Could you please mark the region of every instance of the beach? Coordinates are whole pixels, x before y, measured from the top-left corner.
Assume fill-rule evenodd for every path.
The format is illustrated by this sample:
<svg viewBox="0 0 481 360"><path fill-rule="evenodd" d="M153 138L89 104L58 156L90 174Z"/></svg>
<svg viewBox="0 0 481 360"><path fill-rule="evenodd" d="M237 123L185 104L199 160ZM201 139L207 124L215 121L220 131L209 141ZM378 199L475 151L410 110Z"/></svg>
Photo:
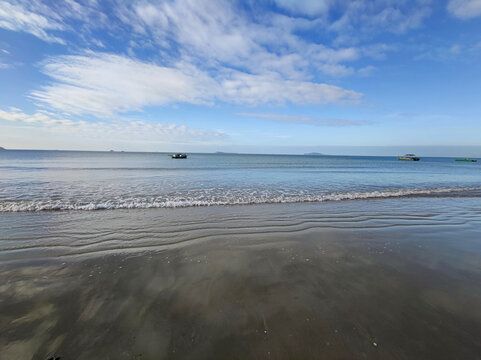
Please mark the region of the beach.
<svg viewBox="0 0 481 360"><path fill-rule="evenodd" d="M226 0L0 0L0 360L481 360L481 0L232 1Z"/></svg>
<svg viewBox="0 0 481 360"><path fill-rule="evenodd" d="M66 359L469 359L479 359L481 352L481 206L477 197L434 197L345 201L314 203L91 211L0 213L1 242L0 263L2 282L0 289L0 359L47 359L50 355Z"/></svg>

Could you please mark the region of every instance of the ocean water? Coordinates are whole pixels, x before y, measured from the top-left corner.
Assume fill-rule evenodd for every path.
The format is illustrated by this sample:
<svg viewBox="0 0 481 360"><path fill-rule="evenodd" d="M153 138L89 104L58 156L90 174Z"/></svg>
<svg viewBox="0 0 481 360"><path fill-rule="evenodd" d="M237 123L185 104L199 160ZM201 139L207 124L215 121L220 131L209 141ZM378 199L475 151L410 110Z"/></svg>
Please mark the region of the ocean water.
<svg viewBox="0 0 481 360"><path fill-rule="evenodd" d="M187 160L173 159L163 153L132 153L29 151L0 151L0 324L0 359L155 359L254 359L478 359L481 352L481 327L481 170L480 163L462 163L446 158L423 158L418 162L402 162L393 157L368 157L190 154Z"/></svg>
<svg viewBox="0 0 481 360"><path fill-rule="evenodd" d="M423 158L418 162L399 161L394 157L321 156L214 154L189 154L188 159L172 159L165 153L83 152L55 151L0 151L0 212L56 210L89 210L131 208L158 208L244 204L315 202L413 196L481 196L481 163L471 163L455 162L453 158Z"/></svg>

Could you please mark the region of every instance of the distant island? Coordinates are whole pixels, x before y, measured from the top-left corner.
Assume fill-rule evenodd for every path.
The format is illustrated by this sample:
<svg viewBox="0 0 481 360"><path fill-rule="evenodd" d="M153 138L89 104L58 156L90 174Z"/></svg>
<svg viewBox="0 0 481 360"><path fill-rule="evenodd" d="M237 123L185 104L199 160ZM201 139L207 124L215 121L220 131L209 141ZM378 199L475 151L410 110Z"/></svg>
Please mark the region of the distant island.
<svg viewBox="0 0 481 360"><path fill-rule="evenodd" d="M0 146L0 151L5 150L7 150L5 148Z"/></svg>
<svg viewBox="0 0 481 360"><path fill-rule="evenodd" d="M317 152L309 152L311 153L306 153L303 155L308 155L313 156L313 155L317 156L321 156L325 155L325 154Z"/></svg>

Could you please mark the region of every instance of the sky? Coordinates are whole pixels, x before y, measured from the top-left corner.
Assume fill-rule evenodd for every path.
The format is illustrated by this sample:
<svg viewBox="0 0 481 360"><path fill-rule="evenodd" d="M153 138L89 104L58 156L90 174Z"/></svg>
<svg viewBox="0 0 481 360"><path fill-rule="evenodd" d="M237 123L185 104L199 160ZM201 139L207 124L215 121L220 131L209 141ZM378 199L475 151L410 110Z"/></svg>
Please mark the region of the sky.
<svg viewBox="0 0 481 360"><path fill-rule="evenodd" d="M62 0L0 0L0 146L13 149L48 149L199 152L292 153L321 152L329 154L389 155L411 152L432 156L481 156L481 0L210 0Z"/></svg>

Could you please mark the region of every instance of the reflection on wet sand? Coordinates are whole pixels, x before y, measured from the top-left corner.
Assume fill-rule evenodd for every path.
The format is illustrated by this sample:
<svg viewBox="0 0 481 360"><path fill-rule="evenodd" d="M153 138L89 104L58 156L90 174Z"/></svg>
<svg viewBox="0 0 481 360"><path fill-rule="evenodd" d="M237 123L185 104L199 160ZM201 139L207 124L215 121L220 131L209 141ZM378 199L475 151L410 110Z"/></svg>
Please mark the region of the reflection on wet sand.
<svg viewBox="0 0 481 360"><path fill-rule="evenodd" d="M0 283L1 359L46 359L53 355L68 359L354 359L478 359L481 352L481 273L480 217L477 211L458 208L457 217L444 225L429 223L442 216L442 210L425 218L403 220L405 226L368 226L382 223L400 225L382 213L369 212L369 221L362 226L354 222L335 227L322 225L285 229L289 216L278 227L271 223L271 231L257 231L272 220L272 214L249 222L249 231L242 227L242 220L227 222L228 212L245 210L224 210L225 232L204 241L187 241L181 246L162 246L127 252L101 251L89 256L66 255L47 257L35 253L28 259L16 256L14 261L5 261L0 265L4 282ZM112 230L112 224L104 218L93 231ZM197 227L191 232L202 237L207 231ZM152 217L143 221L151 222L161 214L145 213ZM297 207L311 214L315 207ZM206 229L216 222L204 219ZM281 216L282 210L275 208L275 218ZM236 231L227 228L235 223Z"/></svg>

